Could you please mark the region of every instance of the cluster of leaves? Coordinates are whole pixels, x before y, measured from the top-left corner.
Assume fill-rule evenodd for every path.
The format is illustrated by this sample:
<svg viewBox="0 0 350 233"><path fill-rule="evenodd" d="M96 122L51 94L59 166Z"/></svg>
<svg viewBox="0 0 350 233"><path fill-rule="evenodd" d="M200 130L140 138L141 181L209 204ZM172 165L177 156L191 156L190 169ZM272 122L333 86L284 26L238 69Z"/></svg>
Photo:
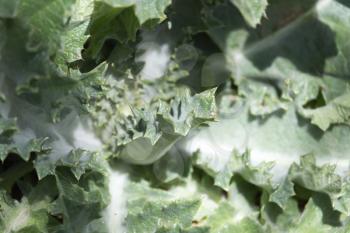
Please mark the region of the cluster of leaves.
<svg viewBox="0 0 350 233"><path fill-rule="evenodd" d="M348 41L350 34L350 4L344 0L13 0L0 0L0 228L1 232L108 233L122 232L145 233L308 232L350 232L349 140L350 136L350 49ZM149 75L145 70L153 61L147 60L152 46L158 54L156 59L162 59L159 50L167 50L163 69L159 75Z"/></svg>

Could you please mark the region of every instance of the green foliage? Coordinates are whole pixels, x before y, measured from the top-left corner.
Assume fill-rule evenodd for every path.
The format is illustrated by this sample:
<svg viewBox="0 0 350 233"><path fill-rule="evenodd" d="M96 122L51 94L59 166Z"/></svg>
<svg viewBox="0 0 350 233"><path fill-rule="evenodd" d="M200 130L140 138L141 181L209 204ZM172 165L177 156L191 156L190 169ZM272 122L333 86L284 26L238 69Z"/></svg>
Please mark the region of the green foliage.
<svg viewBox="0 0 350 233"><path fill-rule="evenodd" d="M6 233L206 233L265 232L270 233L349 232L350 202L349 166L350 162L350 79L350 4L344 0L14 0L0 0L0 231Z"/></svg>

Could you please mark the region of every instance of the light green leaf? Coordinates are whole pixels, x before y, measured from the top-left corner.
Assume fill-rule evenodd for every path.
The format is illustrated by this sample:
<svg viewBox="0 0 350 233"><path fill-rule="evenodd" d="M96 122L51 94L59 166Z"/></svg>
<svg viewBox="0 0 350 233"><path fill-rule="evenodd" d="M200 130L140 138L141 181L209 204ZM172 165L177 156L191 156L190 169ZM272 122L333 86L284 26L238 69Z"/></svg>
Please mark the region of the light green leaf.
<svg viewBox="0 0 350 233"><path fill-rule="evenodd" d="M248 0L250 1L242 0L231 0L231 1L241 12L246 21L253 27L257 27L255 26L260 23L261 19L265 14L265 10L268 4L267 0Z"/></svg>
<svg viewBox="0 0 350 233"><path fill-rule="evenodd" d="M27 48L33 50L37 49L39 47L43 47L44 49L48 49L49 54L52 55L60 46L60 35L64 32L65 24L72 6L75 2L75 0L36 0L34 1L21 1L18 10L18 18L22 19L24 23L30 27L30 37L27 43ZM46 25L50 25L49 27Z"/></svg>
<svg viewBox="0 0 350 233"><path fill-rule="evenodd" d="M126 219L126 223L128 231L138 233L144 232L147 233L156 232L158 228L165 227L172 227L177 225L183 228L191 227L193 217L201 204L197 201L183 201L181 200L168 203L163 203L151 202L144 204L143 209L139 212L135 212L132 206L141 203L138 201L129 204L129 213Z"/></svg>
<svg viewBox="0 0 350 233"><path fill-rule="evenodd" d="M98 224L97 220L101 219L102 215L101 211L106 207L109 201L109 195L107 187L107 179L103 173L90 169L78 180L65 168L61 167L60 169L56 169L55 178L59 194L58 198L53 205L51 212L55 215L62 215L64 224L59 226L58 232L83 232L92 227L91 224ZM99 224L101 228L100 231L105 232L105 225Z"/></svg>
<svg viewBox="0 0 350 233"><path fill-rule="evenodd" d="M33 203L30 203L27 198L23 198L20 202L13 200L5 193L1 190L0 205L1 203L0 216L0 228L1 232L7 233L18 232L35 232L42 233L47 232L47 226L49 219L47 212L47 208L49 207L49 203L43 199Z"/></svg>
<svg viewBox="0 0 350 233"><path fill-rule="evenodd" d="M305 155L300 158L300 165L294 164L290 167L289 175L291 179L295 181L296 183L308 188L309 189L313 190L327 193L331 195L340 192L342 184L341 177L335 173L336 165L326 164L320 167L316 165L316 160L315 156L311 155Z"/></svg>
<svg viewBox="0 0 350 233"><path fill-rule="evenodd" d="M320 208L320 207L315 204L314 199L310 199L310 200L307 204L295 228L293 228L289 231L292 233L307 232L318 232L323 233L330 232L331 228L331 227L324 224L322 220L323 214Z"/></svg>
<svg viewBox="0 0 350 233"><path fill-rule="evenodd" d="M81 59L81 51L84 46L84 44L88 38L86 34L87 29L89 22L89 18L92 13L93 9L93 0L77 0L75 4L73 5L72 9L73 13L69 20L69 23L66 27L61 39L62 41L62 48L59 52L55 62L59 65L62 70L66 72L66 74L72 75L71 71L72 72L75 67L71 63ZM76 74L77 77L80 74Z"/></svg>
<svg viewBox="0 0 350 233"><path fill-rule="evenodd" d="M230 224L225 226L220 232L225 233L243 232L252 233L260 233L264 232L262 227L256 222L255 221L248 218L246 218L236 224Z"/></svg>
<svg viewBox="0 0 350 233"><path fill-rule="evenodd" d="M104 42L108 39L115 39L122 43L135 40L136 32L143 26L149 22L152 26L162 21L166 18L164 12L166 8L170 3L170 0L143 0L139 1L131 0L103 0L95 2L95 5L88 30L91 37L90 45L86 56L96 60L98 53L101 49Z"/></svg>
<svg viewBox="0 0 350 233"><path fill-rule="evenodd" d="M294 189L294 185L291 180L287 177L278 187L270 196L269 201L273 202L280 206L280 207L284 209L288 203L289 199L293 196L295 195Z"/></svg>
<svg viewBox="0 0 350 233"><path fill-rule="evenodd" d="M206 225L210 226L211 233L212 232L220 232L220 229L224 228L224 227L232 221L233 221L233 217L236 211L230 203L226 202L222 202L215 211L212 215L210 215L206 223Z"/></svg>
<svg viewBox="0 0 350 233"><path fill-rule="evenodd" d="M233 177L234 173L238 173L251 183L259 186L263 186L268 189L272 188L271 187L271 175L269 171L273 165L273 163L263 163L258 166L253 166L250 161L250 156L248 151L241 155L238 151L234 151L231 155L227 157L222 154L208 154L204 152L202 153L196 153L194 163L198 166L203 169L214 178L215 184L225 190L229 190L231 179Z"/></svg>
<svg viewBox="0 0 350 233"><path fill-rule="evenodd" d="M327 130L331 125L336 124L345 124L350 125L350 93L345 93L338 97L333 100L327 105L323 107L318 108L314 110L304 110L304 114L312 119L312 123L318 126L323 130Z"/></svg>

